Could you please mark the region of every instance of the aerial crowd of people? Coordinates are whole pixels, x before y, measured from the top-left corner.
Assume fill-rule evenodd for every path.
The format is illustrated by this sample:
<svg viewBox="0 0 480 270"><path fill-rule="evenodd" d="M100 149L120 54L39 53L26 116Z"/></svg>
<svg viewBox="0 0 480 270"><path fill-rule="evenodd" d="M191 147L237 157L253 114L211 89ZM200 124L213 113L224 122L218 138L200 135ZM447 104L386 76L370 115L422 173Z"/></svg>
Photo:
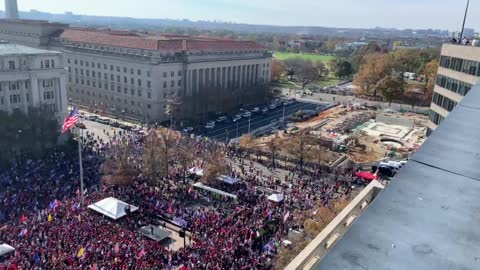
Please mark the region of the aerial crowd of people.
<svg viewBox="0 0 480 270"><path fill-rule="evenodd" d="M20 157L12 161L6 170L0 170L0 244L5 243L15 248L15 252L0 260L0 270L13 269L243 269L268 269L273 267L279 247L293 228L301 228L302 213L319 205L327 206L333 199L350 196L353 174L339 175L316 172L302 173L310 177L309 182L298 179L299 172L293 171L284 179L278 179L259 170L258 163L247 159L235 148L225 150L229 176L240 181L235 184L227 184L221 181L209 183L213 188L237 195L237 200L191 187L193 181L185 182L178 172L182 169L178 163L172 166L172 173L160 184L154 187L148 184L144 175L139 174L131 185L121 186L110 186L102 182L102 171L100 167L109 149L117 143L128 143L141 150L145 135L133 132L114 135L111 142L105 142L90 134L86 137L83 152L84 178L85 182L84 203L80 201L78 158L76 151L52 150L43 160L32 160ZM138 232L139 228L149 224L158 225L175 218L184 221L187 232L187 246L175 250L168 244L151 240ZM87 206L107 197L113 197L138 207L138 210L118 220L114 220L88 209ZM197 137L193 151L202 151L216 143ZM272 193L285 193L285 199L281 202L268 201L266 196Z"/></svg>

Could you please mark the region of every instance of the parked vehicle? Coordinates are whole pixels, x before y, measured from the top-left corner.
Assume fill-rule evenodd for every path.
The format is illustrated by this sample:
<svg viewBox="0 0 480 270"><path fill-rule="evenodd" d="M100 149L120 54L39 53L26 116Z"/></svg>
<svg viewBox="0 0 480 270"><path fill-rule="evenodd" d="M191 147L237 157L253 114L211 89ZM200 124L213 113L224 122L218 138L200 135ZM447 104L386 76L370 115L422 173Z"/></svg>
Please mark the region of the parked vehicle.
<svg viewBox="0 0 480 270"><path fill-rule="evenodd" d="M116 122L112 122L111 121L110 126L115 127L120 127L120 124L119 123L115 121Z"/></svg>
<svg viewBox="0 0 480 270"><path fill-rule="evenodd" d="M96 121L97 120L97 116L95 115L90 115L86 117L86 119L92 121Z"/></svg>
<svg viewBox="0 0 480 270"><path fill-rule="evenodd" d="M275 108L278 107L274 104L272 104L267 107L271 110L277 109Z"/></svg>
<svg viewBox="0 0 480 270"><path fill-rule="evenodd" d="M84 125L86 124L81 123L77 123L76 126L77 127L81 129L86 129L88 128Z"/></svg>
<svg viewBox="0 0 480 270"><path fill-rule="evenodd" d="M205 128L208 129L213 129L215 127L215 123L214 122L212 123L210 122L206 124Z"/></svg>
<svg viewBox="0 0 480 270"><path fill-rule="evenodd" d="M256 113L260 112L260 109L257 107L256 107L252 109L251 112L252 113Z"/></svg>
<svg viewBox="0 0 480 270"><path fill-rule="evenodd" d="M193 131L195 129L192 127L187 127L183 129L184 134L185 133L189 133Z"/></svg>
<svg viewBox="0 0 480 270"><path fill-rule="evenodd" d="M251 117L252 113L247 111L248 112L246 112L241 115L245 118Z"/></svg>
<svg viewBox="0 0 480 270"><path fill-rule="evenodd" d="M236 122L242 119L242 117L236 116L231 120L234 122Z"/></svg>
<svg viewBox="0 0 480 270"><path fill-rule="evenodd" d="M270 110L266 107L262 109L262 113L266 113Z"/></svg>
<svg viewBox="0 0 480 270"><path fill-rule="evenodd" d="M110 120L106 118L98 118L97 121L98 122L103 124L110 125Z"/></svg>
<svg viewBox="0 0 480 270"><path fill-rule="evenodd" d="M132 130L132 127L124 124L120 124L119 128L121 128L121 129L129 131Z"/></svg>
<svg viewBox="0 0 480 270"><path fill-rule="evenodd" d="M221 116L217 118L216 121L216 122L220 123L225 121L226 119L227 121L227 117L225 116Z"/></svg>

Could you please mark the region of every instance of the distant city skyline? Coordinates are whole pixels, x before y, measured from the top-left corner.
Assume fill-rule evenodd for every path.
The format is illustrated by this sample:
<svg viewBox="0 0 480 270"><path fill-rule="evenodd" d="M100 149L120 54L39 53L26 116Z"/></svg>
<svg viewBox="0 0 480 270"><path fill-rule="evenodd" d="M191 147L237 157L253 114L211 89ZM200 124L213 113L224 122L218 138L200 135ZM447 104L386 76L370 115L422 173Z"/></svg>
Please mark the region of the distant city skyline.
<svg viewBox="0 0 480 270"><path fill-rule="evenodd" d="M29 11L33 9L46 12L58 13L71 12L76 14L144 18L157 18L219 21L239 23L291 26L317 26L351 28L372 28L377 27L407 29L443 29L457 32L461 27L466 0L404 0L400 1L386 0L315 0L299 0L295 1L281 0L176 0L139 0L135 1L119 0L103 0L99 1L89 0L41 0L18 0L19 11ZM471 1L466 27L480 29L480 18L473 16L480 11L480 2ZM0 9L5 10L4 1L0 1Z"/></svg>

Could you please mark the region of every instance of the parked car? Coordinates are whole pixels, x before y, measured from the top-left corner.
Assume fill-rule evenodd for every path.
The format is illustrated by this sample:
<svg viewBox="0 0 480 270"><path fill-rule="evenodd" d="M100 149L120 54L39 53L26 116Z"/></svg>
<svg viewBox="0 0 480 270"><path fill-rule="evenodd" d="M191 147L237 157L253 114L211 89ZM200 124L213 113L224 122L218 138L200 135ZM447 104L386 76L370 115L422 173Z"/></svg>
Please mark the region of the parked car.
<svg viewBox="0 0 480 270"><path fill-rule="evenodd" d="M256 107L252 109L251 112L252 113L256 113L260 112L260 109L257 107Z"/></svg>
<svg viewBox="0 0 480 270"><path fill-rule="evenodd" d="M77 127L81 129L87 129L84 123L77 123L76 126Z"/></svg>
<svg viewBox="0 0 480 270"><path fill-rule="evenodd" d="M106 118L99 118L98 117L97 122L108 125L110 124L110 120Z"/></svg>
<svg viewBox="0 0 480 270"><path fill-rule="evenodd" d="M120 124L119 123L115 121L116 122L112 122L111 121L110 126L115 127L120 127Z"/></svg>
<svg viewBox="0 0 480 270"><path fill-rule="evenodd" d="M252 113L248 111L244 113L241 115L245 118L251 117Z"/></svg>
<svg viewBox="0 0 480 270"><path fill-rule="evenodd" d="M235 116L232 120L234 122L236 122L242 119L241 115L239 118L239 116Z"/></svg>
<svg viewBox="0 0 480 270"><path fill-rule="evenodd" d="M216 122L220 123L226 121L227 119L227 117L225 116L221 116L217 118L216 121Z"/></svg>
<svg viewBox="0 0 480 270"><path fill-rule="evenodd" d="M185 133L189 133L193 131L195 129L192 127L187 127L183 129L184 134Z"/></svg>
<svg viewBox="0 0 480 270"><path fill-rule="evenodd" d="M210 121L205 124L207 125L215 125L216 122L214 121Z"/></svg>
<svg viewBox="0 0 480 270"><path fill-rule="evenodd" d="M132 127L124 124L120 124L119 128L121 128L121 129L129 131L132 130Z"/></svg>
<svg viewBox="0 0 480 270"><path fill-rule="evenodd" d="M262 113L266 113L270 110L266 107L262 109Z"/></svg>
<svg viewBox="0 0 480 270"><path fill-rule="evenodd" d="M206 124L205 128L208 129L213 129L215 127L215 123L210 122Z"/></svg>
<svg viewBox="0 0 480 270"><path fill-rule="evenodd" d="M277 109L275 108L277 107L276 104L272 104L267 107L271 110Z"/></svg>
<svg viewBox="0 0 480 270"><path fill-rule="evenodd" d="M92 121L96 121L97 120L97 116L95 115L90 115L86 117L86 119Z"/></svg>

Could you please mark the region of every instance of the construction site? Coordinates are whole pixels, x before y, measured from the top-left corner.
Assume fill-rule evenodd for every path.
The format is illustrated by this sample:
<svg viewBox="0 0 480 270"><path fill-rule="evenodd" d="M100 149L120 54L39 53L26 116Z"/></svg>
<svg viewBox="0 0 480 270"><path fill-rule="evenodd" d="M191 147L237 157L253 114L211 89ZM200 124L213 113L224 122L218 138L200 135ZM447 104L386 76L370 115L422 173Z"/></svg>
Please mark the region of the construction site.
<svg viewBox="0 0 480 270"><path fill-rule="evenodd" d="M385 112L357 104L353 105L347 105L335 106L306 121L287 124L284 129L275 130L267 135L257 137L243 138L241 142L242 146L255 148L255 150L276 155L284 160L299 160L303 163L310 162L320 164L331 169L338 168L369 168L380 162L405 160L420 147L426 138L426 124L428 117L424 115L413 113Z"/></svg>

